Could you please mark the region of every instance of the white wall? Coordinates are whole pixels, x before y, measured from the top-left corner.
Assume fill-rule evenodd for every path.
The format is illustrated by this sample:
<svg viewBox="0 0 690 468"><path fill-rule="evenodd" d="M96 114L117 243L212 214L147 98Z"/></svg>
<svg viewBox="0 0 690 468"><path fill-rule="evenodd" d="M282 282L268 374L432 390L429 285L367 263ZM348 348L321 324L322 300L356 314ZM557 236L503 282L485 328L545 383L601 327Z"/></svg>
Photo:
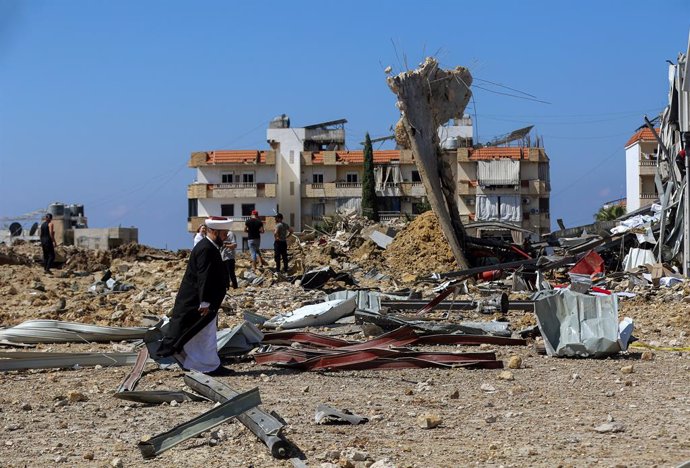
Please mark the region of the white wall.
<svg viewBox="0 0 690 468"><path fill-rule="evenodd" d="M276 164L278 180L277 193L277 201L280 210L287 222L294 225L294 230L301 231L301 195L300 178L301 156L305 134L305 128L268 128L267 133L268 142L277 142L276 155ZM290 190L293 186L292 195ZM294 219L294 223L290 222Z"/></svg>
<svg viewBox="0 0 690 468"><path fill-rule="evenodd" d="M626 159L626 196L627 212L631 212L640 208L640 176L639 167L640 147L638 141L626 149L625 157Z"/></svg>

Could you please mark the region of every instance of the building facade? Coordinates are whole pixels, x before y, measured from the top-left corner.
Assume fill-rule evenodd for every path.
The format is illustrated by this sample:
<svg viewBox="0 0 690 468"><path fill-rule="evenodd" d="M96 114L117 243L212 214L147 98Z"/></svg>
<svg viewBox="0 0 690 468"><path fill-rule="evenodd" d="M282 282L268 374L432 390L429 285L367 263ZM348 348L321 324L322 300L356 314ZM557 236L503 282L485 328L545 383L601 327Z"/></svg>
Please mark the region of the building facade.
<svg viewBox="0 0 690 468"><path fill-rule="evenodd" d="M655 182L655 177L657 162L657 142L651 130L646 127L637 131L628 141L625 146L626 170L626 203L628 213L656 202L658 198Z"/></svg>
<svg viewBox="0 0 690 468"><path fill-rule="evenodd" d="M293 129L286 115L271 121L267 134L270 150L221 150L192 153L189 166L197 170L196 181L188 186L188 230L193 233L207 216L228 216L236 220L233 229L242 238L244 222L254 208L267 223L263 246L272 246L273 215L279 210L296 232L318 223L326 216L349 210L359 211L361 204L364 157L362 150L353 151L345 149L344 119ZM467 224L472 235L482 234L471 228L471 222L482 221L504 223L542 235L550 230L549 207L549 161L543 148L516 146L472 149L472 121L467 116L439 129L443 152L442 157L457 183L458 205L463 222ZM383 219L419 213L427 209L426 193L411 150L374 150L374 171L380 214Z"/></svg>

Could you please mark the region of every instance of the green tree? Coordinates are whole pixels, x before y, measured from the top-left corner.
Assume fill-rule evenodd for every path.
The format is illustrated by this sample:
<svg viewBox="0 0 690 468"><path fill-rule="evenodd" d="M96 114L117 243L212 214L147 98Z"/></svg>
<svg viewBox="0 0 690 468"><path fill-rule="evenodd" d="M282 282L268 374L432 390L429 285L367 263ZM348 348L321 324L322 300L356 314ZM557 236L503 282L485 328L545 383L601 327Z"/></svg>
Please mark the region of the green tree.
<svg viewBox="0 0 690 468"><path fill-rule="evenodd" d="M361 207L363 216L364 216L376 222L380 220L379 215L375 184L374 169L373 152L371 140L368 132L365 137L364 152L364 168L362 188L362 200Z"/></svg>
<svg viewBox="0 0 690 468"><path fill-rule="evenodd" d="M596 221L609 221L614 220L626 214L626 207L621 205L608 205L610 206L603 207L596 213L594 217Z"/></svg>

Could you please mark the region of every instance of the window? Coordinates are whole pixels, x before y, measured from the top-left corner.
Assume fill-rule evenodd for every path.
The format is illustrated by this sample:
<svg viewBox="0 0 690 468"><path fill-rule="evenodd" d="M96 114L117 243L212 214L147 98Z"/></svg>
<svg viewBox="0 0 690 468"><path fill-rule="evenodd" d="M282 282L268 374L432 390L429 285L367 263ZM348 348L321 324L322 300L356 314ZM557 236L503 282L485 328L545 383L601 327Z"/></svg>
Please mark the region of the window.
<svg viewBox="0 0 690 468"><path fill-rule="evenodd" d="M323 184L323 173L316 173L312 174L312 183L315 184Z"/></svg>
<svg viewBox="0 0 690 468"><path fill-rule="evenodd" d="M324 216L325 214L325 203L313 203L311 209L312 217L316 218L320 218Z"/></svg>
<svg viewBox="0 0 690 468"><path fill-rule="evenodd" d="M230 217L234 216L234 205L232 204L221 204L221 216Z"/></svg>
<svg viewBox="0 0 690 468"><path fill-rule="evenodd" d="M294 213L290 213L289 216L290 221L290 225L293 226L295 225L295 215Z"/></svg>
<svg viewBox="0 0 690 468"><path fill-rule="evenodd" d="M196 199L188 199L188 217L197 217L198 215L198 200Z"/></svg>
<svg viewBox="0 0 690 468"><path fill-rule="evenodd" d="M289 194L290 196L294 196L295 192L295 185L294 181L290 181L289 186Z"/></svg>
<svg viewBox="0 0 690 468"><path fill-rule="evenodd" d="M421 178L418 170L413 170L411 174L411 181L414 182L421 182Z"/></svg>
<svg viewBox="0 0 690 468"><path fill-rule="evenodd" d="M233 179L234 173L232 172L228 172L230 173L222 173L221 176L221 183L226 184L233 183Z"/></svg>
<svg viewBox="0 0 690 468"><path fill-rule="evenodd" d="M294 164L294 158L295 160L294 154L294 150L290 150L289 155L289 164Z"/></svg>
<svg viewBox="0 0 690 468"><path fill-rule="evenodd" d="M246 217L251 216L251 212L256 209L255 208L255 204L251 203L253 204L242 204L241 207L242 212L241 216Z"/></svg>
<svg viewBox="0 0 690 468"><path fill-rule="evenodd" d="M358 173L347 173L346 176L346 182L349 183L357 183L358 181Z"/></svg>
<svg viewBox="0 0 690 468"><path fill-rule="evenodd" d="M246 172L242 174L242 182L245 183L254 183L254 173L252 172Z"/></svg>
<svg viewBox="0 0 690 468"><path fill-rule="evenodd" d="M549 211L549 198L540 198L539 201L539 211L542 213L548 213Z"/></svg>

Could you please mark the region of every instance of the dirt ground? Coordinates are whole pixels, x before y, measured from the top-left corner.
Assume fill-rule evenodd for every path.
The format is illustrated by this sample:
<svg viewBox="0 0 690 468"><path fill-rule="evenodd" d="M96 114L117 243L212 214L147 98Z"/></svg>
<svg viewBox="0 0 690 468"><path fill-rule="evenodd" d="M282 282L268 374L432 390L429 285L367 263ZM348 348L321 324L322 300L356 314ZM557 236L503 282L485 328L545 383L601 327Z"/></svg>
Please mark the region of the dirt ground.
<svg viewBox="0 0 690 468"><path fill-rule="evenodd" d="M610 359L556 359L537 354L533 343L516 347L481 346L496 351L507 367L503 370L430 369L332 372L302 372L258 365L249 359L229 365L236 374L218 378L239 392L259 387L264 409L276 412L286 420L285 436L305 453L308 466L368 467L535 466L675 467L690 459L690 287L683 282L673 288L638 291L636 298L621 300L619 313L635 319L635 336L643 343L664 349L650 351L640 347ZM210 402L187 402L176 405L145 405L116 399L112 395L129 371L129 367L3 372L0 378L0 466L175 466L288 467L290 461L273 459L264 445L236 420L171 449L152 461L143 460L136 445L142 437L161 433L213 407ZM27 264L0 265L0 327L10 326L32 318L49 318L119 326L138 326L145 315L161 316L170 310L185 264L185 255L144 248L95 257L83 252L64 252L74 260L53 276L44 276L40 266L30 263L40 250L35 244L12 248L9 255L28 260ZM430 298L433 285L405 280L406 269L397 265L396 246L384 254L367 241L332 249L330 244L308 247L302 254L304 266L320 263L342 268L354 263L360 267L354 275L361 285L370 285L362 276L373 265L391 276L375 283L384 290L409 287ZM242 281L241 289L229 291L219 326L240 324L244 310L271 316L324 295L319 291L306 291L267 272L256 285L252 276ZM137 390L175 390L184 388L183 372L159 370L150 362ZM370 418L365 425L316 425L313 417L320 402ZM37 352L122 351L131 343L95 344L38 345ZM88 291L102 275L107 266L115 279L135 287L128 292ZM515 331L534 321L531 313L511 311L508 316ZM492 317L469 311L453 311L453 319L488 320ZM441 421L434 429L421 428L418 419L426 414ZM437 351L474 351L477 347L443 346L422 348ZM507 369L511 356L522 358L521 368ZM619 432L599 433L593 429L607 423ZM248 260L238 259L238 274L244 278ZM347 340L366 339L350 326ZM64 397L77 392L85 398L71 403ZM336 329L320 328L314 332L336 334ZM448 269L446 256L433 261Z"/></svg>

